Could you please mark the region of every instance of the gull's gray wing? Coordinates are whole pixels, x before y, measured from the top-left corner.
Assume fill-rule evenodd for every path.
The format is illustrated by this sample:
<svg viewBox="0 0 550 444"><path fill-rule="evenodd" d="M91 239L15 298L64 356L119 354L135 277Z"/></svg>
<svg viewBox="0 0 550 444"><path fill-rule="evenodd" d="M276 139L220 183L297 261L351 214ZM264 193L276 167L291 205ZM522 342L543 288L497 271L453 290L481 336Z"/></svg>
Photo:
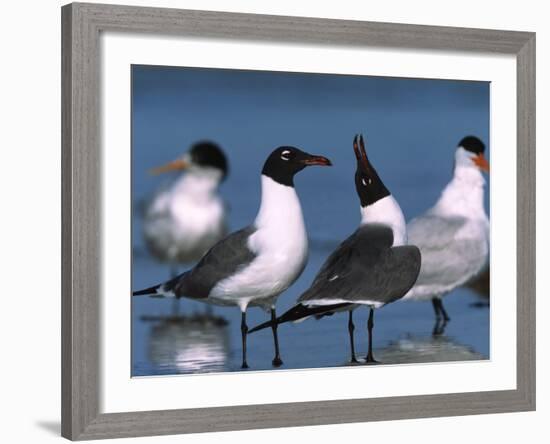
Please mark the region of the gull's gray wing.
<svg viewBox="0 0 550 444"><path fill-rule="evenodd" d="M172 290L179 297L183 296L195 299L202 299L207 298L210 292L215 285L222 280L230 276L253 261L257 255L248 248L248 238L254 231L254 227L247 227L231 234L220 241L209 250L197 264L195 267L170 281L166 285L166 290Z"/></svg>
<svg viewBox="0 0 550 444"><path fill-rule="evenodd" d="M414 246L406 246L392 247L393 241L393 233L390 227L382 225L369 224L361 227L340 245L329 257L319 272L310 288L299 297L298 301L307 305L307 301L318 300L324 300L336 303L347 302L352 303L366 300L386 304L401 298L415 284L420 268L420 251Z"/></svg>
<svg viewBox="0 0 550 444"><path fill-rule="evenodd" d="M441 288L452 286L469 279L486 259L488 245L475 239L457 238L457 233L468 223L466 219L458 217L448 218L428 214L411 220L407 226L409 243L418 246L422 255L422 268L416 284L418 286L429 285L436 285Z"/></svg>

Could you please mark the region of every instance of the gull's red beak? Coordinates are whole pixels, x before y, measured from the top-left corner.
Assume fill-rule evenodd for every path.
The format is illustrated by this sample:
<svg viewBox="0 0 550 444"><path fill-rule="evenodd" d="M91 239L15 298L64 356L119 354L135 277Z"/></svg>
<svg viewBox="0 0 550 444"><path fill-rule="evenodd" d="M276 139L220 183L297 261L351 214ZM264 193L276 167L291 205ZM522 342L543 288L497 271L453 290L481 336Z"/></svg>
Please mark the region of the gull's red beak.
<svg viewBox="0 0 550 444"><path fill-rule="evenodd" d="M331 161L327 158L323 156L310 155L305 159L304 158L303 163L308 166L314 165L325 166L330 166L332 165Z"/></svg>
<svg viewBox="0 0 550 444"><path fill-rule="evenodd" d="M475 164L479 168L484 171L489 172L490 168L489 164L487 160L481 152L480 154L473 158L474 165Z"/></svg>

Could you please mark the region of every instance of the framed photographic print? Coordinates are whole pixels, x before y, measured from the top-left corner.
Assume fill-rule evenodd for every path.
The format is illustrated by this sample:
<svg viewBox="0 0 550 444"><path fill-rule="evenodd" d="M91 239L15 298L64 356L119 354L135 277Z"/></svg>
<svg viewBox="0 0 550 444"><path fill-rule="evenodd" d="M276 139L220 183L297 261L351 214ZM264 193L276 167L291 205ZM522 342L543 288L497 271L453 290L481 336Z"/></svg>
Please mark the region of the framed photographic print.
<svg viewBox="0 0 550 444"><path fill-rule="evenodd" d="M535 37L533 33L89 4L63 6L63 170L62 435L73 440L324 424L528 410L535 409Z"/></svg>

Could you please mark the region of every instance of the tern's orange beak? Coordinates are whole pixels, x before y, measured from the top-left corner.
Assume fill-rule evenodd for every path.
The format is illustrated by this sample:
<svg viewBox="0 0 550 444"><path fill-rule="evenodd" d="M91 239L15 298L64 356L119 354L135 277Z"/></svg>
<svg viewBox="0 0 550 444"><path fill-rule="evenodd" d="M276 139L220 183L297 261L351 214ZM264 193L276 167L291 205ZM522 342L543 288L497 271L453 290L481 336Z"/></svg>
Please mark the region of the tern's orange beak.
<svg viewBox="0 0 550 444"><path fill-rule="evenodd" d="M177 159L169 163L151 170L150 171L151 174L156 175L168 172L183 170L189 167L189 163L181 159Z"/></svg>
<svg viewBox="0 0 550 444"><path fill-rule="evenodd" d="M480 153L475 157L473 159L474 164L484 171L489 172L490 170L489 164L485 157L484 157L482 153Z"/></svg>

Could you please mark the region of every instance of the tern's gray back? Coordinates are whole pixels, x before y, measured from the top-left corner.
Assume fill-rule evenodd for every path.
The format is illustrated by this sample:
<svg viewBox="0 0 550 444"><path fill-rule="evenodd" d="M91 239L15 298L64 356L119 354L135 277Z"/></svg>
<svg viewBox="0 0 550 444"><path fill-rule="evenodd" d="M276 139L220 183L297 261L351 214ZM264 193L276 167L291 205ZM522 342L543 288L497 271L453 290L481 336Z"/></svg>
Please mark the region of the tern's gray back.
<svg viewBox="0 0 550 444"><path fill-rule="evenodd" d="M448 247L454 240L456 233L467 223L467 219L460 217L442 217L431 214L427 214L411 220L407 225L408 238L410 243L418 246L422 249L442 250Z"/></svg>
<svg viewBox="0 0 550 444"><path fill-rule="evenodd" d="M368 300L386 304L401 298L415 284L420 268L420 251L414 246L406 246L392 247L393 241L393 232L388 226L370 224L361 227L340 245L338 249L334 251L324 264L310 288L300 296L299 302L322 299L339 301L352 303L357 301Z"/></svg>
<svg viewBox="0 0 550 444"><path fill-rule="evenodd" d="M252 262L256 255L248 247L248 237L255 231L254 227L247 227L231 234L212 247L203 257L195 267L168 283L168 289L172 289L178 297L183 296L190 298L199 299L207 298L210 292L215 285L222 280L232 275L238 270Z"/></svg>
<svg viewBox="0 0 550 444"><path fill-rule="evenodd" d="M419 247L422 255L422 267L416 286L431 285L436 285L442 288L458 284L467 280L478 270L482 267L486 260L489 246L475 237L457 236L458 232L465 227L468 221L461 217L447 218L428 214L412 220L408 225L408 238L410 243Z"/></svg>

